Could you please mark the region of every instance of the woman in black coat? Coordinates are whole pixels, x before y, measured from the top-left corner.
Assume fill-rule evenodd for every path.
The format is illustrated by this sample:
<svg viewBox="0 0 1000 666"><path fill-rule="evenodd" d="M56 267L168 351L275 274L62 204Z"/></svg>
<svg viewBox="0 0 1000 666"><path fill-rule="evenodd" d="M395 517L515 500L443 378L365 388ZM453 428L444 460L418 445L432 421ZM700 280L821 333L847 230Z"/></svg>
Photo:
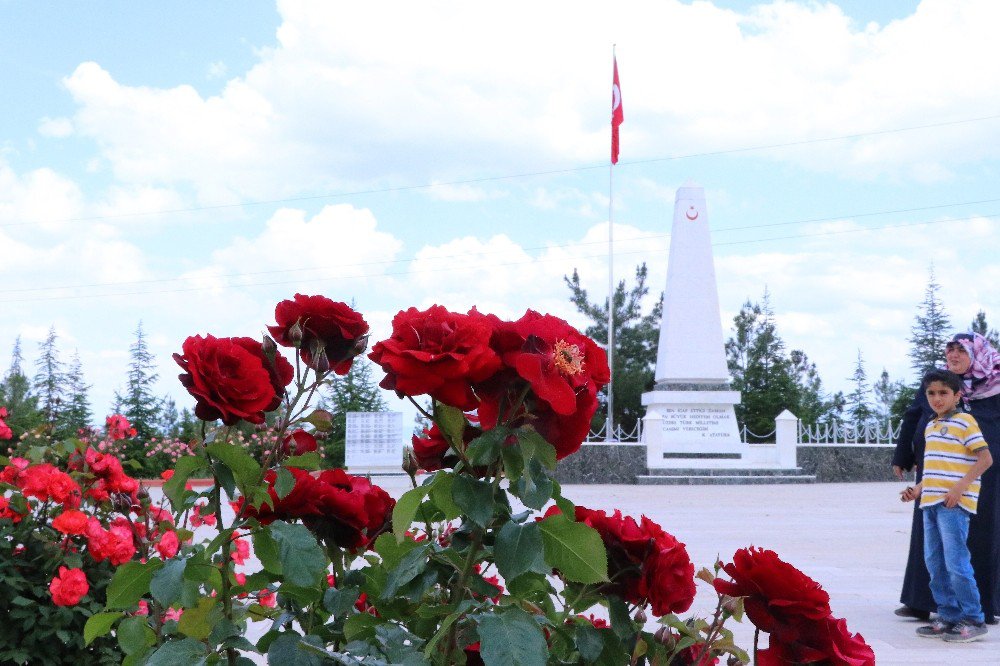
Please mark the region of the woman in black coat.
<svg viewBox="0 0 1000 666"><path fill-rule="evenodd" d="M961 376L966 387L963 393L966 408L978 422L993 456L1000 456L1000 353L981 335L974 333L956 334L946 347L947 368ZM968 542L984 614L988 623L995 624L1000 610L1000 471L992 467L982 477L977 514L971 518ZM899 616L925 618L937 608L929 591L929 578L923 558L923 526L919 509L915 507L909 554L900 601L905 605L895 611ZM917 482L921 475L926 421L932 414L922 387L905 415L893 460L893 470L901 479L903 470L915 468Z"/></svg>

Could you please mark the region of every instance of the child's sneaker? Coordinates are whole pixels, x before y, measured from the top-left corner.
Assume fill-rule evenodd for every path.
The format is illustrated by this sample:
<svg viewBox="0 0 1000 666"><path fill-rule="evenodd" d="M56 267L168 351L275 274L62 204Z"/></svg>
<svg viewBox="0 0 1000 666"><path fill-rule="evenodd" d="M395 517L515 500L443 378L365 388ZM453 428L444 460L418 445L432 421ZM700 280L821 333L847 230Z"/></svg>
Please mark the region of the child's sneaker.
<svg viewBox="0 0 1000 666"><path fill-rule="evenodd" d="M917 636L934 638L943 637L956 626L939 618L935 618L929 625L916 628Z"/></svg>
<svg viewBox="0 0 1000 666"><path fill-rule="evenodd" d="M987 630L985 625L965 621L961 621L952 627L943 637L943 641L962 643L975 641L980 639L987 634Z"/></svg>

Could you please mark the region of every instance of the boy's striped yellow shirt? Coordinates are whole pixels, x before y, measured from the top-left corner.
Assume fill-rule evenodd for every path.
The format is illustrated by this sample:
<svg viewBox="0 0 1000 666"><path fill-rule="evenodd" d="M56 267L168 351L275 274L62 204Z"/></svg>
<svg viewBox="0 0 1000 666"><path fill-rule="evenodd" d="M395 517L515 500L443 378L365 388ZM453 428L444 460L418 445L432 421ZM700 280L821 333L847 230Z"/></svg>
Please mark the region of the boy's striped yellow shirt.
<svg viewBox="0 0 1000 666"><path fill-rule="evenodd" d="M970 414L956 412L942 417L936 417L928 423L925 433L926 444L925 448L921 499L920 504L921 508L941 503L949 489L965 475L977 460L976 452L988 446L977 423ZM962 494L960 506L972 514L976 513L981 480L977 477Z"/></svg>

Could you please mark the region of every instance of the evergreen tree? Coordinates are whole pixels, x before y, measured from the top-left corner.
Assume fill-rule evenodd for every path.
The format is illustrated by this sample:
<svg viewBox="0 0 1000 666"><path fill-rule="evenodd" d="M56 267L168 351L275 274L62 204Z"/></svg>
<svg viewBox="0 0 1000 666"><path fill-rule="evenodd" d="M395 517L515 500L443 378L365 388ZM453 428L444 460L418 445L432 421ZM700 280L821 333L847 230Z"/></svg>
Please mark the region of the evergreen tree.
<svg viewBox="0 0 1000 666"><path fill-rule="evenodd" d="M324 449L330 464L337 467L343 467L346 436L346 413L351 412L382 412L388 410L388 406L384 399L381 391L374 380L372 363L361 356L354 359L351 369L346 375L332 378L321 400L320 406L333 414L332 427L326 438Z"/></svg>
<svg viewBox="0 0 1000 666"><path fill-rule="evenodd" d="M938 293L940 289L932 267L929 274L929 279L924 298L918 309L911 331L911 336L908 340L911 345L910 353L911 365L917 375L917 383L926 371L934 367L943 367L945 360L944 356L945 346L949 338L950 322Z"/></svg>
<svg viewBox="0 0 1000 666"><path fill-rule="evenodd" d="M161 406L162 406L158 428L160 432L165 438L176 437L179 430L180 420L180 416L176 406L176 402L170 396L166 396L161 399Z"/></svg>
<svg viewBox="0 0 1000 666"><path fill-rule="evenodd" d="M853 390L845 397L846 413L851 423L860 428L870 424L874 414L869 404L870 389L861 351L859 348L856 366L854 372L849 380L853 386Z"/></svg>
<svg viewBox="0 0 1000 666"><path fill-rule="evenodd" d="M9 415L5 420L13 433L12 442L17 441L22 434L38 427L44 422L44 417L39 409L37 397L32 393L30 380L23 373L23 358L21 350L21 340L19 336L15 340L10 368L0 383L0 406L6 407Z"/></svg>
<svg viewBox="0 0 1000 666"><path fill-rule="evenodd" d="M93 416L88 396L88 392L91 386L86 384L83 377L82 367L78 350L73 357L66 375L66 384L68 396L66 408L61 414L60 425L67 435L75 435L79 430L87 428L90 424Z"/></svg>
<svg viewBox="0 0 1000 666"><path fill-rule="evenodd" d="M36 361L36 374L33 381L33 389L38 398L41 411L45 420L55 430L60 424L61 412L65 407L64 402L67 395L67 391L65 367L59 356L56 346L57 338L54 325L49 330L45 340L39 344L39 357Z"/></svg>
<svg viewBox="0 0 1000 666"><path fill-rule="evenodd" d="M642 313L642 302L650 290L646 285L648 270L644 263L636 267L634 285L627 289L624 279L617 284L613 297L614 313L614 349L613 368L614 423L626 433L633 431L645 412L641 402L641 394L653 389L659 329L662 312L662 294L648 314ZM590 301L587 291L581 286L578 272L574 269L572 277L563 277L571 293L571 302L591 323L583 332L607 349L608 333L608 301L598 304ZM607 388L599 394L600 405L593 419L592 428L596 430L604 426L607 413Z"/></svg>
<svg viewBox="0 0 1000 666"><path fill-rule="evenodd" d="M120 413L127 417L137 433L136 438L142 442L159 435L158 426L162 409L161 399L154 396L152 388L159 377L155 370L154 358L149 350L141 319L135 332L136 340L130 347L130 360L126 385L124 392L115 394L116 413Z"/></svg>
<svg viewBox="0 0 1000 666"><path fill-rule="evenodd" d="M1000 332L996 329L992 329L988 326L985 312L980 310L970 325L971 331L982 335L987 338L996 349L1000 349Z"/></svg>
<svg viewBox="0 0 1000 666"><path fill-rule="evenodd" d="M872 388L875 399L874 414L880 424L895 423L899 418L894 415L894 405L905 387L902 381L891 381L888 371L884 369Z"/></svg>
<svg viewBox="0 0 1000 666"><path fill-rule="evenodd" d="M784 354L784 343L777 333L773 313L770 307L768 293L766 289L761 304L746 302L734 319L734 334L726 343L727 364L733 380L732 389L741 392L742 402L735 407L737 422L759 436L774 431L774 418L786 408L795 413L799 406L799 387L793 362Z"/></svg>
<svg viewBox="0 0 1000 666"><path fill-rule="evenodd" d="M812 425L823 422L829 422L836 419L835 404L823 391L822 382L815 364L810 361L806 353L800 350L792 350L789 356L793 367L798 393L794 406L790 403L789 408L805 425Z"/></svg>

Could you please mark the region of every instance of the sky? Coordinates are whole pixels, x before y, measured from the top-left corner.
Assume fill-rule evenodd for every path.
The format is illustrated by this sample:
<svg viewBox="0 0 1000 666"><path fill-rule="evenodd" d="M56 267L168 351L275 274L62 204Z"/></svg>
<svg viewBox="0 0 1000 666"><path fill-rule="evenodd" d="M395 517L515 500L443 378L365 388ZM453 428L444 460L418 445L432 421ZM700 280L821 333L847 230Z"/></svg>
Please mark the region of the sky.
<svg viewBox="0 0 1000 666"><path fill-rule="evenodd" d="M65 361L78 352L98 418L125 381L128 352L140 320L161 375L156 390L190 407L171 357L189 334L261 337L278 301L303 292L355 304L372 326L372 343L386 336L397 310L439 304L518 318L528 307L586 325L571 305L563 278L576 268L594 300L606 297L612 49L617 54L624 113L620 162L612 169L616 279L627 279L642 261L650 268L651 304L665 286L673 198L677 187L691 179L706 189L725 337L741 304L768 296L785 345L808 353L829 390L846 389L860 352L870 379L887 370L892 378L911 381L907 338L933 269L954 330L965 330L979 309L999 325L1000 65L994 40L1000 5L993 0L774 2L731 1L335 3L303 0L149 3L0 1L0 371L18 335L30 365L51 326Z"/></svg>

